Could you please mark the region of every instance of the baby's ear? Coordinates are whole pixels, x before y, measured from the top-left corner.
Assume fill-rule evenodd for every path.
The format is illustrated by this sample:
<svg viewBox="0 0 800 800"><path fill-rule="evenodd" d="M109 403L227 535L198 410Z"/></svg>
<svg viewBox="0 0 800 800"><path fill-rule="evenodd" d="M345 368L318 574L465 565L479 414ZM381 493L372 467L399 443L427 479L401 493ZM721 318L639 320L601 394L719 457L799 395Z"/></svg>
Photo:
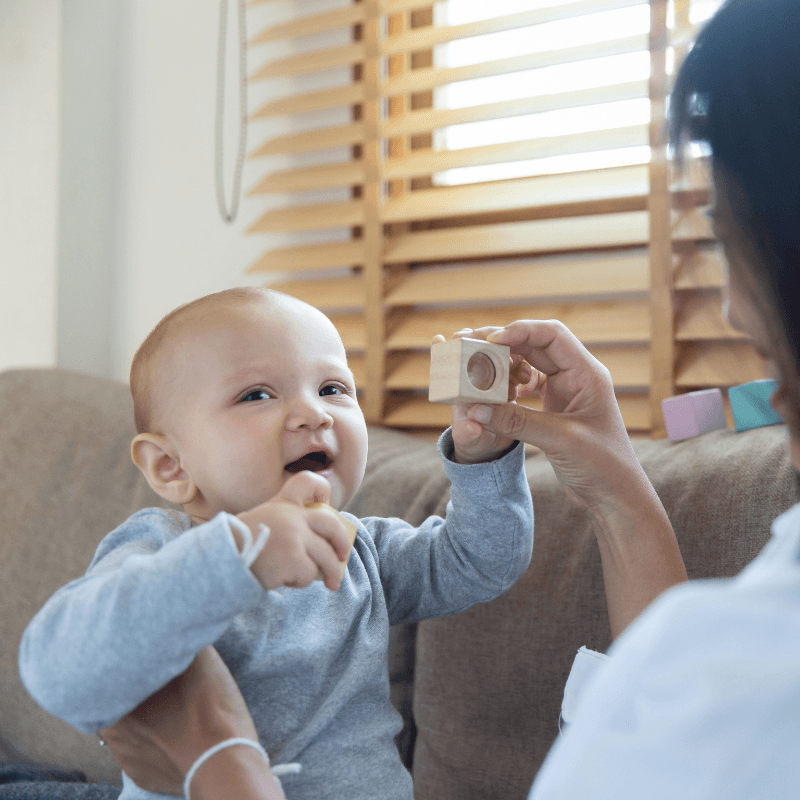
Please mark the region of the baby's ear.
<svg viewBox="0 0 800 800"><path fill-rule="evenodd" d="M194 500L198 489L189 475L181 466L178 455L167 436L144 433L136 436L132 441L131 450L132 460L141 471L154 491L163 498L178 505L186 505Z"/></svg>

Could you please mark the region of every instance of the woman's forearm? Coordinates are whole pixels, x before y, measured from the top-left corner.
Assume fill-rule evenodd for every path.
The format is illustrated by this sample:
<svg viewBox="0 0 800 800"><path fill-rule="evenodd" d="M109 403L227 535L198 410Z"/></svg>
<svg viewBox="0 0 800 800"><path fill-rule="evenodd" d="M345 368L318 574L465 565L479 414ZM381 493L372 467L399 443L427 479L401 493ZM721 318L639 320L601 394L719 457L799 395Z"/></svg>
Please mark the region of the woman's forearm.
<svg viewBox="0 0 800 800"><path fill-rule="evenodd" d="M638 464L629 471L624 492L619 493L612 504L588 509L587 513L592 520L600 552L611 631L614 639L661 593L672 586L687 580L687 574L673 529L661 502L644 472Z"/></svg>

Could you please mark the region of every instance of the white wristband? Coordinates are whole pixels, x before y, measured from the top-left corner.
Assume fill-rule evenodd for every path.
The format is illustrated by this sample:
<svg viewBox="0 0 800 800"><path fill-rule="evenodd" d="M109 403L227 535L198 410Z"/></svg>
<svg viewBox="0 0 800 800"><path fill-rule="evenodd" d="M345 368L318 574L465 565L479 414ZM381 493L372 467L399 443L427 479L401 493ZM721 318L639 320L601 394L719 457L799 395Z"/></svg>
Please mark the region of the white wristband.
<svg viewBox="0 0 800 800"><path fill-rule="evenodd" d="M269 758L263 747L257 742L247 738L238 737L225 740L213 746L203 753L193 764L187 773L183 786L183 793L186 800L190 800L190 784L195 774L202 764L212 756L221 750L228 747L236 745L245 745L251 747L261 753L267 764L269 765Z"/></svg>
<svg viewBox="0 0 800 800"><path fill-rule="evenodd" d="M237 517L231 514L226 514L227 520L230 527L235 529L242 535L244 542L240 555L244 564L248 568L252 565L268 540L270 532L269 528L262 523L259 524L258 533L254 543L251 529L241 520Z"/></svg>
<svg viewBox="0 0 800 800"><path fill-rule="evenodd" d="M267 542L270 534L270 530L264 523L259 523L257 537L245 561L246 566L249 568L254 562Z"/></svg>

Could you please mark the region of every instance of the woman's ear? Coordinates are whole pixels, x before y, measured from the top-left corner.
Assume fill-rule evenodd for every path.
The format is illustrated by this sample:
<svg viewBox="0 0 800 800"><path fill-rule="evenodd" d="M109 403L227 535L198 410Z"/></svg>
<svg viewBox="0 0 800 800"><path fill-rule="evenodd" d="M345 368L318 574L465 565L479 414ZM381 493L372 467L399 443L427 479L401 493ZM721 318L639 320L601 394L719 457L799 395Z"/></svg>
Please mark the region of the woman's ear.
<svg viewBox="0 0 800 800"><path fill-rule="evenodd" d="M198 491L189 474L181 466L177 452L168 438L162 435L143 433L136 436L132 441L131 450L132 460L143 474L151 487L159 496L178 505L186 505L194 500Z"/></svg>

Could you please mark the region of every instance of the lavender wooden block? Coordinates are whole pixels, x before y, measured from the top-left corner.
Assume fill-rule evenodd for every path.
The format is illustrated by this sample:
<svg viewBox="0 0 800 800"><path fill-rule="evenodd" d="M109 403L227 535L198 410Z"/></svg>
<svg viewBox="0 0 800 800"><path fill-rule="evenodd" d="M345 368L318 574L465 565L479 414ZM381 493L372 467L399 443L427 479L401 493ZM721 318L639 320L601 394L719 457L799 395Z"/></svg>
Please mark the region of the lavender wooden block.
<svg viewBox="0 0 800 800"><path fill-rule="evenodd" d="M670 441L678 441L712 431L728 428L720 389L710 389L687 393L662 400L662 408Z"/></svg>

